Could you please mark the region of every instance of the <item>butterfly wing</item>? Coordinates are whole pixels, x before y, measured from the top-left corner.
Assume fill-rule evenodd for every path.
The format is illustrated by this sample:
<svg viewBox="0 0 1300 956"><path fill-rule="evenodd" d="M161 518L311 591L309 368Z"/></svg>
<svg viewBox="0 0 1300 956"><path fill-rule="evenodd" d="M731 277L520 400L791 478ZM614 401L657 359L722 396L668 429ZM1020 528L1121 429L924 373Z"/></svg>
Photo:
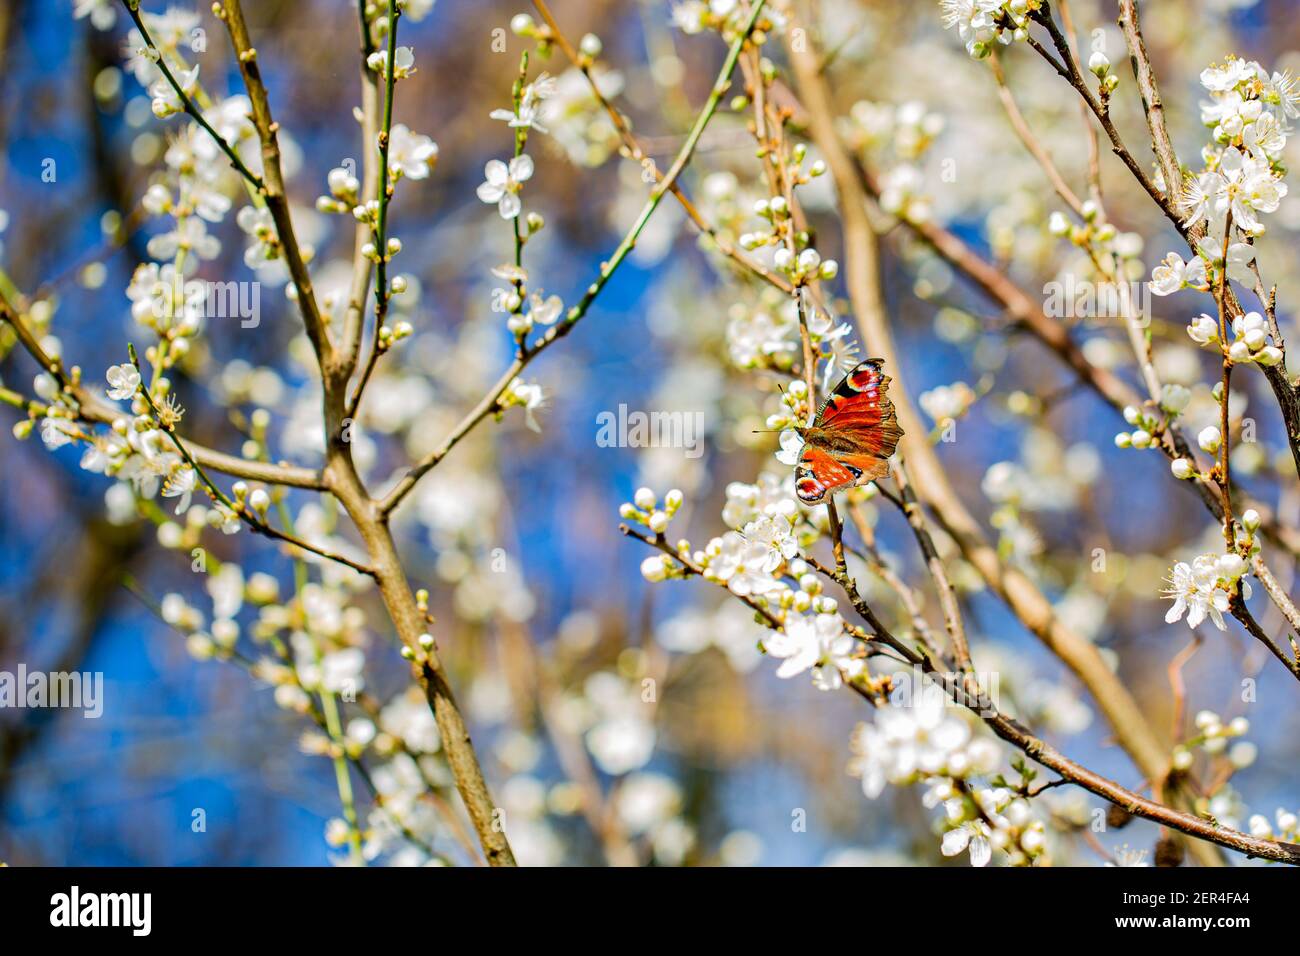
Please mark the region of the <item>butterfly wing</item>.
<svg viewBox="0 0 1300 956"><path fill-rule="evenodd" d="M855 465L840 461L823 448L806 442L795 471L795 486L798 497L807 504L819 503L828 492L856 485L864 472Z"/></svg>
<svg viewBox="0 0 1300 956"><path fill-rule="evenodd" d="M805 445L796 470L796 493L806 503L818 503L829 492L870 482L888 474L888 461L903 433L898 425L894 407L887 394L890 378L883 374L883 359L868 359L852 369L836 387L819 411L813 427L807 430Z"/></svg>

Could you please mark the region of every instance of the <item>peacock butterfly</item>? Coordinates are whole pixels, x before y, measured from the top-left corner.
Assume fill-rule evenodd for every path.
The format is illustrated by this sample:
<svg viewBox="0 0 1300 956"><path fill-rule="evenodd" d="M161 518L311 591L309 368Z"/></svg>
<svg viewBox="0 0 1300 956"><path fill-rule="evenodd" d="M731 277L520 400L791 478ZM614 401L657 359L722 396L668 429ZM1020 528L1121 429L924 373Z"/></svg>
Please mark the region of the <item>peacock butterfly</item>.
<svg viewBox="0 0 1300 956"><path fill-rule="evenodd" d="M903 433L898 424L894 407L887 393L890 378L883 374L883 359L869 359L856 365L838 384L820 408L812 426L802 429L804 445L795 470L795 487L799 499L808 505L823 501L827 493L865 484L888 474L888 461Z"/></svg>

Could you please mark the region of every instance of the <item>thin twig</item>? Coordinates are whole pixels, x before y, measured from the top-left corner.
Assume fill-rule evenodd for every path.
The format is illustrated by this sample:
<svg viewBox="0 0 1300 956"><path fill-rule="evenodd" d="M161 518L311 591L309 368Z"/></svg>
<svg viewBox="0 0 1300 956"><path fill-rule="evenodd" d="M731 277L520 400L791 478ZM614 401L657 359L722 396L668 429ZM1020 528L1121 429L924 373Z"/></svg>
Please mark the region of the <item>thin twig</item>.
<svg viewBox="0 0 1300 956"><path fill-rule="evenodd" d="M566 316L530 346L524 347L497 383L433 451L411 467L379 503L380 514L389 515L414 488L420 478L439 463L452 448L482 420L500 408L501 399L513 381L533 359L556 341L569 333L584 316L614 273L634 247L646 224L690 160L699 141L727 89L738 58L764 6L765 0L757 0L748 21L732 43L706 102L668 171L655 187L640 214L611 256L601 267L595 280L589 285L578 303L568 310Z"/></svg>

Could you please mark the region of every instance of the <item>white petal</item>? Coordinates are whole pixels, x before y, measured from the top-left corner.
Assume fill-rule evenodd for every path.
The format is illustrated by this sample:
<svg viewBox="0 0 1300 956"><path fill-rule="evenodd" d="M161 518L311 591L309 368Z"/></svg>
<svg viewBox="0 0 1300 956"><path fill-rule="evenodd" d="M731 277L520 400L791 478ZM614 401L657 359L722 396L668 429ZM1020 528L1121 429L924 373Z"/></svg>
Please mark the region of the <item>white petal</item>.
<svg viewBox="0 0 1300 956"><path fill-rule="evenodd" d="M941 851L944 856L956 856L965 850L970 840L970 833L965 827L949 830L942 838Z"/></svg>
<svg viewBox="0 0 1300 956"><path fill-rule="evenodd" d="M522 182L528 180L533 175L534 169L534 164L532 158L525 154L512 159L509 168L509 174L511 178L517 182Z"/></svg>
<svg viewBox="0 0 1300 956"><path fill-rule="evenodd" d="M519 198L516 194L507 191L500 199L498 207L500 215L504 219L512 219L519 215L521 208L521 202Z"/></svg>
<svg viewBox="0 0 1300 956"><path fill-rule="evenodd" d="M484 169L485 179L490 183L500 186L504 186L509 178L508 168L502 161L493 159L486 164Z"/></svg>

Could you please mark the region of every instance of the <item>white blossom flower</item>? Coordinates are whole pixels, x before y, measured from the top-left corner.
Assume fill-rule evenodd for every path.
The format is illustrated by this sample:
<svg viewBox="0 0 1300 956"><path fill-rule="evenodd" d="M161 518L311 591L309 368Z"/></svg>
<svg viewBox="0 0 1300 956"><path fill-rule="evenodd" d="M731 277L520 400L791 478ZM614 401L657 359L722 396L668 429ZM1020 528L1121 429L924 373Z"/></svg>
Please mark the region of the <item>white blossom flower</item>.
<svg viewBox="0 0 1300 956"><path fill-rule="evenodd" d="M141 383L141 376L134 366L130 364L122 364L110 367L107 371L106 377L110 387L107 392L109 398L115 400L125 400L133 398Z"/></svg>
<svg viewBox="0 0 1300 956"><path fill-rule="evenodd" d="M65 418L46 416L41 423L41 439L47 449L54 450L73 441L76 436L76 426Z"/></svg>
<svg viewBox="0 0 1300 956"><path fill-rule="evenodd" d="M956 26L960 37L970 55L976 57L986 56L989 50L988 44L996 37L996 18L1002 6L1002 0L941 0L941 16L945 29Z"/></svg>
<svg viewBox="0 0 1300 956"><path fill-rule="evenodd" d="M530 297L529 317L536 324L547 326L553 325L563 312L563 303L559 295L552 295L543 299L541 294L535 292Z"/></svg>
<svg viewBox="0 0 1300 956"><path fill-rule="evenodd" d="M790 511L786 514L774 515L766 514L747 524L742 532L747 540L764 544L768 550L761 569L767 574L777 570L783 562L794 558L798 553L798 545L792 533L792 524L795 514L794 502L788 502Z"/></svg>
<svg viewBox="0 0 1300 956"><path fill-rule="evenodd" d="M94 28L101 31L106 31L112 28L116 21L116 3L112 0L76 0L74 8L74 19L80 19L89 17Z"/></svg>
<svg viewBox="0 0 1300 956"><path fill-rule="evenodd" d="M148 90L152 99L152 110L157 117L164 119L184 110L184 102L170 82L165 76L160 76ZM177 83L187 99L192 98L200 67L197 63L192 69L174 75Z"/></svg>
<svg viewBox="0 0 1300 956"><path fill-rule="evenodd" d="M1240 587L1243 598L1250 597L1249 583L1239 579L1246 566L1239 556L1204 554L1195 558L1191 563L1179 562L1172 567L1168 579L1169 585L1161 594L1174 601L1165 618L1167 623L1176 623L1186 614L1188 627L1195 630L1208 616L1219 630L1226 630L1223 613L1229 610L1232 594Z"/></svg>
<svg viewBox="0 0 1300 956"><path fill-rule="evenodd" d="M544 71L536 80L524 87L520 99L518 111L503 109L494 110L489 114L490 118L505 121L510 128L532 128L543 133L549 132L538 120L543 111L542 102L556 93L557 81Z"/></svg>
<svg viewBox="0 0 1300 956"><path fill-rule="evenodd" d="M393 77L397 79L407 78L415 72L413 48L407 46L400 46L395 49ZM386 50L377 50L369 55L366 62L369 68L386 79L388 75L388 54Z"/></svg>
<svg viewBox="0 0 1300 956"><path fill-rule="evenodd" d="M427 135L413 133L405 124L397 124L392 127L389 137L388 166L391 177L403 176L417 180L427 178L439 152L437 144Z"/></svg>
<svg viewBox="0 0 1300 956"><path fill-rule="evenodd" d="M1261 235L1265 228L1255 214L1276 212L1282 198L1288 193L1286 184L1277 179L1267 162L1243 153L1235 147L1228 147L1219 159L1219 170L1224 180L1215 198L1216 213L1222 216L1231 211L1234 224L1250 234Z"/></svg>
<svg viewBox="0 0 1300 956"><path fill-rule="evenodd" d="M1185 263L1181 256L1174 252L1170 252L1159 266L1153 269L1152 278L1148 285L1153 294L1163 296L1171 294L1189 285L1200 286L1205 283L1205 262L1197 256Z"/></svg>
<svg viewBox="0 0 1300 956"><path fill-rule="evenodd" d="M923 681L910 701L879 708L872 723L859 723L850 741L854 756L849 765L849 773L861 778L864 795L871 799L878 797L887 784L905 785L927 776L958 776L966 774L991 772L997 761L998 751L995 744L983 737L972 738L969 726L948 706L942 688Z"/></svg>
<svg viewBox="0 0 1300 956"><path fill-rule="evenodd" d="M485 181L477 189L478 198L485 203L497 204L502 219L512 219L519 215L521 204L518 194L523 183L533 176L534 164L530 157L524 154L510 160L509 165L499 160L490 160L485 167Z"/></svg>
<svg viewBox="0 0 1300 956"><path fill-rule="evenodd" d="M844 623L838 614L818 614L812 617L798 617L787 621L781 630L765 637L763 643L766 653L783 661L776 671L776 677L787 679L815 668L814 681L821 690L836 690L842 683L842 671L849 670L850 676L860 670L859 662L849 659L855 640L844 631Z"/></svg>
<svg viewBox="0 0 1300 956"><path fill-rule="evenodd" d="M769 559L770 547L760 541L751 541L735 531L727 534L710 542L709 557L706 574L709 578L725 584L735 594L742 596L767 594L783 585L763 570Z"/></svg>
<svg viewBox="0 0 1300 956"><path fill-rule="evenodd" d="M1203 313L1192 320L1187 329L1188 335L1196 342L1201 345L1207 345L1218 341L1219 326L1217 320L1207 314Z"/></svg>
<svg viewBox="0 0 1300 956"><path fill-rule="evenodd" d="M540 385L533 383L527 383L517 378L510 387L509 393L514 403L524 407L526 424L530 430L541 433L540 426L535 416L535 411L545 406L546 400L543 390Z"/></svg>
<svg viewBox="0 0 1300 956"><path fill-rule="evenodd" d="M103 431L95 434L83 453L79 464L82 469L99 474L109 474L114 469L118 467L129 452L129 447L125 439L113 431Z"/></svg>
<svg viewBox="0 0 1300 956"><path fill-rule="evenodd" d="M176 497L180 499L175 510L175 514L181 514L189 508L193 492L197 484L197 474L188 464L177 466L164 480L162 486L162 496L167 497Z"/></svg>
<svg viewBox="0 0 1300 956"><path fill-rule="evenodd" d="M797 464L802 453L804 440L795 429L784 429L779 436L780 450L774 454L778 461L787 466L793 466Z"/></svg>
<svg viewBox="0 0 1300 956"><path fill-rule="evenodd" d="M991 861L992 845L989 838L989 827L981 820L972 820L946 832L942 838L941 851L944 856L956 856L968 850L970 863L972 867L984 867Z"/></svg>

